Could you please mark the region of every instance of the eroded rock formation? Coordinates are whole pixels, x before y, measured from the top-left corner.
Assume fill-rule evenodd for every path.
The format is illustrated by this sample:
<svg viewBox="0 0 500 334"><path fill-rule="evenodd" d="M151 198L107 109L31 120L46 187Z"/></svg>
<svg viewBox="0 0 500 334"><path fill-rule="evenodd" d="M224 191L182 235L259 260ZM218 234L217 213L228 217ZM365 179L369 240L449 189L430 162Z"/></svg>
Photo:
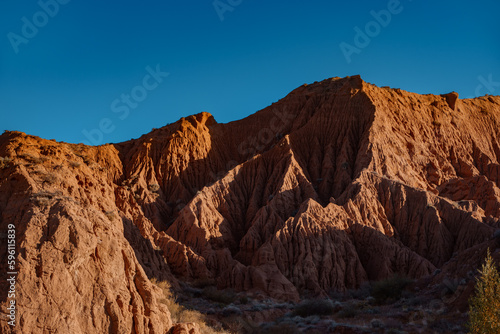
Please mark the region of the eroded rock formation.
<svg viewBox="0 0 500 334"><path fill-rule="evenodd" d="M53 331L73 333L112 332L160 333L197 331L195 324L173 325L167 307L158 301L160 293L150 280L187 281L199 278L215 278L219 287L264 294L276 299L297 301L304 294L324 295L330 291L354 288L368 280L378 280L398 273L414 278L423 277L458 260L472 248L491 244L492 235L500 226L500 96L461 100L456 93L441 95L423 95L373 86L356 77L335 78L297 88L282 100L242 120L219 125L208 112L190 116L136 139L119 144L90 147L49 141L16 132L5 132L0 138L0 156L8 158L0 171L0 231L4 241L8 224L16 225L17 259L17 329L40 333ZM6 279L0 281L2 313L7 299ZM2 316L2 334L12 331ZM7 271L7 261L1 261L0 270L3 276ZM6 247L1 247L0 258L6 258Z"/></svg>

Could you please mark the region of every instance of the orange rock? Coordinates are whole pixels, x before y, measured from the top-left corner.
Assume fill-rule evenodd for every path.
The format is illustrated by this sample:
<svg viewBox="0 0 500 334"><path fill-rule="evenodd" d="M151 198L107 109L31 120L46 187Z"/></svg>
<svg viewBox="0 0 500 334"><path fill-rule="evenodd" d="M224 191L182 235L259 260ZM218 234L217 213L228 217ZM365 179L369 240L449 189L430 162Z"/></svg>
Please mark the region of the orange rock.
<svg viewBox="0 0 500 334"><path fill-rule="evenodd" d="M150 279L166 280L176 287L177 281L204 278L216 279L219 287L264 294L277 299L297 301L304 294L326 295L332 290L354 289L365 281L382 279L398 273L414 278L426 277L440 267L444 272L464 267L450 265L451 258L460 262L475 248L489 243L500 224L500 96L458 100L458 94L424 95L377 87L354 77L331 79L299 87L282 100L242 120L219 125L208 112L190 116L129 142L93 147L60 143L9 131L0 136L0 157L7 157L0 166L0 232L5 233L9 224L16 226L18 331L38 333L53 331L77 333L110 332L164 333L170 331L196 333L196 325L179 324L173 328L168 309L158 301L160 293ZM0 300L3 311L7 301L6 261L1 261ZM14 332L1 317L2 334ZM466 262L469 269L482 259L477 255ZM0 258L6 258L6 247L1 247Z"/></svg>

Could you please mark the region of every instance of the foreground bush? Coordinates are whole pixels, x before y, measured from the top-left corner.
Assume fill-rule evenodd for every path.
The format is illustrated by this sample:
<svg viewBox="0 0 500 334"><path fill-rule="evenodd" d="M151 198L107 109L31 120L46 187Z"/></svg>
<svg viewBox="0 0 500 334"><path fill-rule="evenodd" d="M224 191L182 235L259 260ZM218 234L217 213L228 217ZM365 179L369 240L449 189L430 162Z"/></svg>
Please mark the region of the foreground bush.
<svg viewBox="0 0 500 334"><path fill-rule="evenodd" d="M9 163L13 160L11 158L7 157L0 157L0 169L3 169L9 167Z"/></svg>
<svg viewBox="0 0 500 334"><path fill-rule="evenodd" d="M204 288L202 292L202 297L204 298L220 304L227 305L235 302L237 297L237 296L233 291L229 289L223 290L219 290L215 287L213 286L209 286L205 288Z"/></svg>
<svg viewBox="0 0 500 334"><path fill-rule="evenodd" d="M379 281L374 283L372 287L372 295L375 299L378 304L383 303L391 299L393 300L397 300L401 298L401 295L404 290L412 281L411 279L396 274L392 277L384 280Z"/></svg>
<svg viewBox="0 0 500 334"><path fill-rule="evenodd" d="M488 248L487 256L480 272L481 275L477 281L475 295L470 299L469 304L470 308L468 328L471 333L492 334L500 333L500 279L499 274L493 262L489 249Z"/></svg>
<svg viewBox="0 0 500 334"><path fill-rule="evenodd" d="M172 292L171 287L169 283L165 281L157 281L156 279L152 279L151 282L161 288L163 292L163 298L158 301L167 306L171 314L171 318L173 323L188 323L193 322L199 324L202 334L226 334L226 332L217 330L207 325L206 320L207 322L206 316L195 310L187 309L176 302L174 294Z"/></svg>
<svg viewBox="0 0 500 334"><path fill-rule="evenodd" d="M307 300L302 302L295 307L293 314L302 317L306 317L315 315L322 316L333 315L334 307L331 301L323 299Z"/></svg>

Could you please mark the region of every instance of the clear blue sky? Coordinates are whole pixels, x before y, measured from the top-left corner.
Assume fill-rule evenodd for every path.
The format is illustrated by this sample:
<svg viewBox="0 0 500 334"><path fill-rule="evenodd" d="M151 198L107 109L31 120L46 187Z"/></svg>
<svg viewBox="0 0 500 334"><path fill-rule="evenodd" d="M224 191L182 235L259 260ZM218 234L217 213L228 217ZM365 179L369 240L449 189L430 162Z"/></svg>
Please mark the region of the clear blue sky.
<svg viewBox="0 0 500 334"><path fill-rule="evenodd" d="M45 13L37 1L3 0L0 5L0 123L6 130L17 130L58 141L95 143L118 142L134 138L185 116L203 111L211 112L220 123L242 118L277 101L299 85L337 76L360 74L364 80L382 86L386 85L420 93L444 93L455 90L463 97L489 94L500 95L500 4L498 0L429 2L421 0L353 1L312 0L308 1L218 0L216 10L213 0L185 1L130 1L60 0L56 14L55 0L41 0L47 4ZM340 44L352 46L348 63ZM356 35L355 26L365 35L368 26L370 42ZM156 71L158 63L160 72L169 72L156 77L159 83L148 73ZM392 15L381 15L377 24L372 12ZM85 137L84 130L94 136L92 141Z"/></svg>

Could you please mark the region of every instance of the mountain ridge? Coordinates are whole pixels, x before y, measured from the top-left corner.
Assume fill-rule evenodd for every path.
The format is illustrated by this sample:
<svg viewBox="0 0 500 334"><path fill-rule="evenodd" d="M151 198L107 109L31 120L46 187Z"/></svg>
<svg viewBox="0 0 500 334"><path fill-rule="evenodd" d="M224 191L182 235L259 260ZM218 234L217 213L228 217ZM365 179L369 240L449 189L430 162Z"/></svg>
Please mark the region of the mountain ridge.
<svg viewBox="0 0 500 334"><path fill-rule="evenodd" d="M167 280L174 286L199 279L217 279L217 286L245 292L250 296L266 296L279 300L298 301L308 295L326 296L331 292L356 288L365 282L387 278L397 273L416 279L428 277L474 249L499 248L493 235L500 227L500 97L490 96L461 100L457 94L421 95L397 89L380 88L355 77L329 79L295 89L280 101L239 121L221 124L206 112L188 116L134 140L95 147L46 140L16 132L7 132L0 136L0 156L11 159L0 171L1 231L9 224L16 224L20 291L18 304L24 329L49 327L83 333L95 331L164 333L173 326L168 308L157 301L162 297L150 279ZM464 261L461 274L474 269L477 263ZM43 308L71 295L67 305ZM11 330L2 319L2 331L9 334ZM0 301L8 301L5 292Z"/></svg>

